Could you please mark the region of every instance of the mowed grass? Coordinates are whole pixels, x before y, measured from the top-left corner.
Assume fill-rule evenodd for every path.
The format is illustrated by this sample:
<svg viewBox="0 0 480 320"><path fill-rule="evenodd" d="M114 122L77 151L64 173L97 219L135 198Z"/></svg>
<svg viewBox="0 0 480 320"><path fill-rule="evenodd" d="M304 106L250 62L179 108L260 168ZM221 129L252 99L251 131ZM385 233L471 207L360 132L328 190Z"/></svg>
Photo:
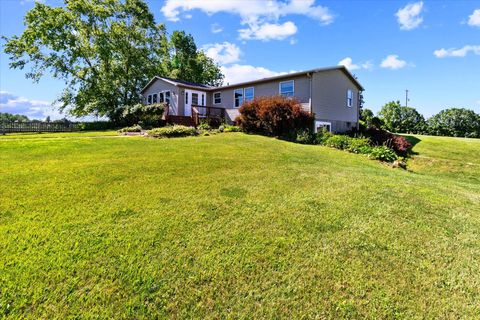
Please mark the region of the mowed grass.
<svg viewBox="0 0 480 320"><path fill-rule="evenodd" d="M137 137L116 139L74 138L0 141L0 314L9 318L263 318L406 318L472 319L480 315L480 188L477 169L462 167L456 151L458 139L444 139L438 147L436 138L421 137L415 148L419 155L451 163L458 174L451 174L436 166L419 165L414 158L411 172L392 168L362 156L318 146L301 145L259 136L229 133L213 136L156 140ZM478 141L461 140L465 157L478 155ZM478 157L464 161L478 164Z"/></svg>

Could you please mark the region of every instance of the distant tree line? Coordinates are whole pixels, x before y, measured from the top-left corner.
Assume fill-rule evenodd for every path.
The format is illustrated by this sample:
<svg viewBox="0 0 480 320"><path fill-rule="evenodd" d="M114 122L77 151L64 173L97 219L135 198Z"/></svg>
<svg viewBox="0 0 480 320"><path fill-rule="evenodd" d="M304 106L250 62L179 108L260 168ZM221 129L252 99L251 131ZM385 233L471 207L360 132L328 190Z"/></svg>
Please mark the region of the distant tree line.
<svg viewBox="0 0 480 320"><path fill-rule="evenodd" d="M427 134L432 135L462 137L480 138L480 115L469 109L463 108L451 108L445 109L427 119L414 108L410 107L402 106L399 101L391 101L384 105L376 116L370 109L362 109L360 115L360 121L361 125L367 128L374 127L385 129L391 132L402 133Z"/></svg>

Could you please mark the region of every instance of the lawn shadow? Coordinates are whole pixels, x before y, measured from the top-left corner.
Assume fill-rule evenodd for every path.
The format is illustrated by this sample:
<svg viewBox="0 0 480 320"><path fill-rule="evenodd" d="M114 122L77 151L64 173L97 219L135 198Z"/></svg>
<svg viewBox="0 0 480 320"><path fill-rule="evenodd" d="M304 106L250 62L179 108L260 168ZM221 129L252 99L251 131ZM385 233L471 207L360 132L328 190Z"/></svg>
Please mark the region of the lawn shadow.
<svg viewBox="0 0 480 320"><path fill-rule="evenodd" d="M408 155L418 155L418 152L414 152L413 150L414 146L420 142L422 140L417 137L412 135L401 135L404 136L406 139L412 146L409 150Z"/></svg>

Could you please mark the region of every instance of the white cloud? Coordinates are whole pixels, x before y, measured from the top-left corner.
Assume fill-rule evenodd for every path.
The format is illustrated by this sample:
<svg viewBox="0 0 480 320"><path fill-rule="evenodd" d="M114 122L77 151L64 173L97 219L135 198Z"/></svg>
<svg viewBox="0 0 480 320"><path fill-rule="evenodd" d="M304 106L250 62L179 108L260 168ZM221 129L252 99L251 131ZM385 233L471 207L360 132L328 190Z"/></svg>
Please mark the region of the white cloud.
<svg viewBox="0 0 480 320"><path fill-rule="evenodd" d="M225 75L224 84L233 84L247 81L260 79L289 73L296 71L284 72L279 72L273 71L263 67L258 67L247 65L234 64L229 66L221 66L221 72Z"/></svg>
<svg viewBox="0 0 480 320"><path fill-rule="evenodd" d="M403 8L399 9L395 15L397 16L397 20L400 25L400 29L405 30L411 30L417 28L423 21L423 19L420 15L422 11L423 7L423 2L422 1L418 2L409 4Z"/></svg>
<svg viewBox="0 0 480 320"><path fill-rule="evenodd" d="M181 0L167 0L161 10L165 17L171 21L180 21L179 17L181 12L196 10L200 10L210 15L222 12L238 15L241 19L241 24L248 27L239 30L241 39L258 39L262 40L277 39L283 39L297 32L297 27L290 21L280 24L279 19L288 15L302 15L318 21L322 25L327 25L333 22L334 16L327 7L315 5L315 0L291 0L287 1L275 0L266 1L262 0L250 0L246 3L245 0L191 0L187 1Z"/></svg>
<svg viewBox="0 0 480 320"><path fill-rule="evenodd" d="M445 49L446 48L439 49L434 51L434 55L438 58L453 57L464 57L470 52L471 52L476 55L480 55L480 45L467 45L463 47L458 49L457 48L453 48Z"/></svg>
<svg viewBox="0 0 480 320"><path fill-rule="evenodd" d="M408 64L405 60L401 60L398 55L388 55L381 63L380 67L385 68L395 70L403 68L407 66Z"/></svg>
<svg viewBox="0 0 480 320"><path fill-rule="evenodd" d="M223 28L217 23L215 23L211 25L211 32L214 33L219 33L223 31Z"/></svg>
<svg viewBox="0 0 480 320"><path fill-rule="evenodd" d="M206 44L202 48L206 55L221 64L226 64L233 63L239 61L242 53L239 47L233 43L227 42L222 43Z"/></svg>
<svg viewBox="0 0 480 320"><path fill-rule="evenodd" d="M32 119L44 119L49 115L52 119L59 119L63 117L53 105L52 107L52 103L47 101L27 99L28 98L17 96L5 91L0 91L0 112L5 112L15 114L21 114L26 116Z"/></svg>
<svg viewBox="0 0 480 320"><path fill-rule="evenodd" d="M351 57L347 57L339 61L338 65L342 65L344 66L351 71L361 69L371 70L373 68L373 64L371 61L367 61L363 63L358 64L354 64L352 59Z"/></svg>
<svg viewBox="0 0 480 320"><path fill-rule="evenodd" d="M249 26L249 28L239 30L239 38L243 40L250 40L254 39L257 40L268 41L273 39L277 40L281 40L295 34L298 30L295 24L290 21L288 21L282 24L269 23L265 23L261 25L254 24Z"/></svg>
<svg viewBox="0 0 480 320"><path fill-rule="evenodd" d="M480 9L476 9L469 17L468 23L471 27L472 26L480 27Z"/></svg>

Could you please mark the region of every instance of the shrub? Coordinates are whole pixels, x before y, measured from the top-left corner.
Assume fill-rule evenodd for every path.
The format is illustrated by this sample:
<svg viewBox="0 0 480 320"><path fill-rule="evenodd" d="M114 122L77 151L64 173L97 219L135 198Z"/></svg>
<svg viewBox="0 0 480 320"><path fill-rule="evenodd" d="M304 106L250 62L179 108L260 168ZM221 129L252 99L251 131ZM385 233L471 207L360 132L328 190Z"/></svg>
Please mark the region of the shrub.
<svg viewBox="0 0 480 320"><path fill-rule="evenodd" d="M224 132L240 132L242 131L240 127L232 125L225 125L223 131Z"/></svg>
<svg viewBox="0 0 480 320"><path fill-rule="evenodd" d="M132 124L141 123L146 126L159 125L162 120L163 115L165 108L165 103L157 103L155 104L146 105L142 104L138 104L131 106L125 106L123 113L123 117L124 121L128 124Z"/></svg>
<svg viewBox="0 0 480 320"><path fill-rule="evenodd" d="M389 147L395 151L399 155L406 155L412 146L410 142L404 137L395 135L385 130L372 127L365 131L365 134L371 139L372 143L378 146L383 145Z"/></svg>
<svg viewBox="0 0 480 320"><path fill-rule="evenodd" d="M316 135L316 143L321 145L325 145L325 143L329 138L333 136L333 134L328 131L324 130L320 130L322 131L318 131Z"/></svg>
<svg viewBox="0 0 480 320"><path fill-rule="evenodd" d="M301 130L297 133L296 137L295 142L302 144L315 144L316 142L316 135L314 134L309 130Z"/></svg>
<svg viewBox="0 0 480 320"><path fill-rule="evenodd" d="M312 115L302 109L300 102L298 100L280 96L272 96L268 97L261 97L244 103L239 109L240 115L236 120L242 130L247 132L258 133L270 136L274 136L283 137L295 134L301 130L308 130L312 128L314 119Z"/></svg>
<svg viewBox="0 0 480 320"><path fill-rule="evenodd" d="M370 139L366 138L362 138L358 137L360 138L350 138L348 145L346 149L350 152L360 154L367 154L370 152L371 148L371 143Z"/></svg>
<svg viewBox="0 0 480 320"><path fill-rule="evenodd" d="M397 156L395 152L391 149L385 146L375 146L377 147L372 147L369 153L370 158L382 161L391 162L397 160Z"/></svg>
<svg viewBox="0 0 480 320"><path fill-rule="evenodd" d="M197 129L202 130L208 131L212 129L213 128L209 125L208 121L203 121L198 125Z"/></svg>
<svg viewBox="0 0 480 320"><path fill-rule="evenodd" d="M134 125L134 126L122 128L123 129L118 130L119 133L134 132L140 132L142 131L142 127L138 125Z"/></svg>
<svg viewBox="0 0 480 320"><path fill-rule="evenodd" d="M119 127L115 125L115 123L108 121L95 121L91 122L83 122L79 124L79 126L80 130L85 131L89 131L106 130L118 128Z"/></svg>
<svg viewBox="0 0 480 320"><path fill-rule="evenodd" d="M148 131L147 134L152 137L159 138L166 138L179 137L194 136L198 134L197 130L195 128L178 125L173 125L175 126L169 126L160 128L156 128Z"/></svg>
<svg viewBox="0 0 480 320"><path fill-rule="evenodd" d="M351 139L349 136L343 135L332 135L332 136L325 140L324 145L338 149L343 150L348 148Z"/></svg>

